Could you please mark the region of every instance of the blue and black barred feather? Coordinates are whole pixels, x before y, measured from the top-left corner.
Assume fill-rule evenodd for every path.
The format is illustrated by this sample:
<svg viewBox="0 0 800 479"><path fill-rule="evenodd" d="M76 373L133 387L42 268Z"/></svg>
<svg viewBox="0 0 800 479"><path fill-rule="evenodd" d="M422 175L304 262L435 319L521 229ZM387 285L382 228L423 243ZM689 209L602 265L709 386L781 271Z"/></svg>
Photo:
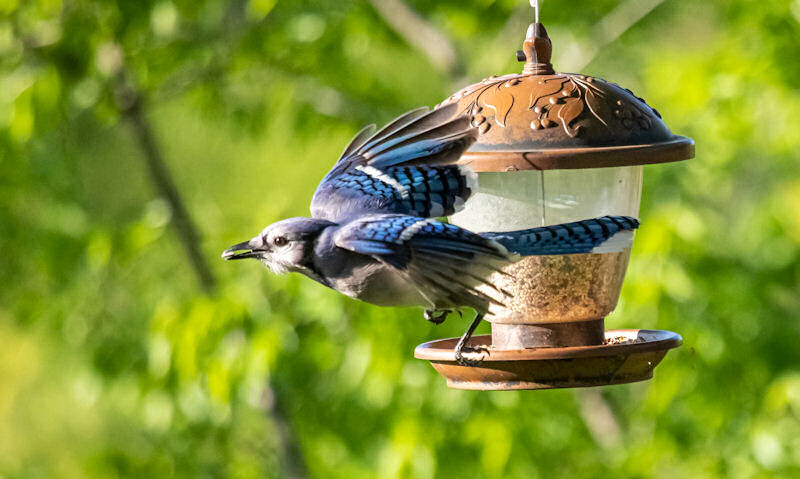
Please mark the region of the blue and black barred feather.
<svg viewBox="0 0 800 479"><path fill-rule="evenodd" d="M331 180L330 186L339 196L369 207L370 211L379 211L389 208L392 212L424 217L438 217L450 215L458 211L473 192L474 182L462 166L449 165L447 166L409 166L389 168L381 173L391 180L390 182L362 169L351 170Z"/></svg>
<svg viewBox="0 0 800 479"><path fill-rule="evenodd" d="M466 116L456 116L453 107L448 106L432 111L426 108L414 110L400 117L376 133L371 126L362 130L343 152L342 156L317 189L311 203L312 217L339 222L368 213L398 213L427 217L445 216L456 212L473 192L474 176L466 168L442 163L454 163L475 140L478 135Z"/></svg>
<svg viewBox="0 0 800 479"><path fill-rule="evenodd" d="M589 253L596 249L619 232L635 230L639 225L638 220L632 217L618 216L606 216L597 218L551 226L546 226L511 232L498 232L480 233L483 237L494 240L501 244L511 252L523 256Z"/></svg>
<svg viewBox="0 0 800 479"><path fill-rule="evenodd" d="M335 242L338 246L354 250L353 246L356 242L363 246L375 244L382 251L389 249L396 251L402 248L419 248L448 250L473 254L482 254L502 259L508 258L505 249L492 239L469 231L455 225L421 217L402 215L372 215L354 221L344 226L336 233Z"/></svg>

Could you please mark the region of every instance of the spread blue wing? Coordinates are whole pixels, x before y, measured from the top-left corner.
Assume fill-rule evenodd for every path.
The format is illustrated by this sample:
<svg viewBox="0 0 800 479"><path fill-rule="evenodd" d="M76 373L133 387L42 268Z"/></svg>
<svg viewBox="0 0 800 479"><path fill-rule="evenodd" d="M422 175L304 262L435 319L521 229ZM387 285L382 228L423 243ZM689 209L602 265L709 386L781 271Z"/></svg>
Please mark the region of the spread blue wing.
<svg viewBox="0 0 800 479"><path fill-rule="evenodd" d="M492 303L499 304L506 293L497 289L487 281L488 276L511 261L504 247L496 242L453 225L417 216L397 215L371 215L346 224L335 234L334 241L337 246L360 254L371 256L395 268L407 278L429 302L431 307L438 309L468 306L483 311Z"/></svg>
<svg viewBox="0 0 800 479"><path fill-rule="evenodd" d="M425 217L449 215L458 210L475 189L476 177L468 168L453 165L467 148L476 140L477 133L466 116L455 117L454 107L448 106L432 111L423 108L414 110L398 118L376 133L369 127L361 131L347 147L338 161L318 187L311 202L312 217L340 222L358 215L373 213L398 213Z"/></svg>

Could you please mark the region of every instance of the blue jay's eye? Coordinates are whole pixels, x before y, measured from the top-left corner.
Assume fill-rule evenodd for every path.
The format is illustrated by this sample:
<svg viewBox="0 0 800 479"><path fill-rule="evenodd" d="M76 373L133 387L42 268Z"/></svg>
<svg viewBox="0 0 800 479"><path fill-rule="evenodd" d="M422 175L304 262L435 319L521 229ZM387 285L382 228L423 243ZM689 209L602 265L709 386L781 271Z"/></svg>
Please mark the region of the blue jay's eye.
<svg viewBox="0 0 800 479"><path fill-rule="evenodd" d="M288 240L283 236L277 236L273 239L273 243L277 246L280 247L284 246L288 244Z"/></svg>

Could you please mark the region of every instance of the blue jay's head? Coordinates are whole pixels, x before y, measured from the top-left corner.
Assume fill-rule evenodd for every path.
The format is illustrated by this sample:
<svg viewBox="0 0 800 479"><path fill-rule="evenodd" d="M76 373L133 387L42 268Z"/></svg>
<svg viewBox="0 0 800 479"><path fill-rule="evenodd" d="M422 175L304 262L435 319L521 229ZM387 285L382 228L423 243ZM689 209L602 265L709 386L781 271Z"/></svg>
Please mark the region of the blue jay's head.
<svg viewBox="0 0 800 479"><path fill-rule="evenodd" d="M289 218L275 223L265 228L261 233L250 240L235 245L227 249L222 253L222 257L227 260L250 258L258 259L276 273L299 272L311 277L315 276L312 260L315 240L325 228L334 224L329 221L311 218Z"/></svg>

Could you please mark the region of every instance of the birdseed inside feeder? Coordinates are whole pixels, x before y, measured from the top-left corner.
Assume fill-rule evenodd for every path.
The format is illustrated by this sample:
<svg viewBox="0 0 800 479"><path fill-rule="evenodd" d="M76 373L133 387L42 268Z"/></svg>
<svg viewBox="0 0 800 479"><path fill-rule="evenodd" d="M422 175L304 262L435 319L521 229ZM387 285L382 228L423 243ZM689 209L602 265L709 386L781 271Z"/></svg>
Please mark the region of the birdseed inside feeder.
<svg viewBox="0 0 800 479"><path fill-rule="evenodd" d="M463 210L449 220L472 231L509 231L611 215L639 216L643 165L684 160L694 157L694 141L671 133L656 110L629 91L599 78L577 74L556 73L551 64L551 43L543 24L531 23L518 58L526 62L522 73L487 78L452 95L440 105L458 103L458 114L469 114L480 133L478 140L460 160L478 172L479 189ZM486 319L491 322L492 335L474 337L471 343L489 346L480 366L458 365L452 350L458 338L429 342L416 347L415 357L430 360L451 387L467 389L533 389L605 385L639 381L652 377L653 370L669 349L681 345L681 336L664 330L604 330L604 318L615 309L630 255L633 232L590 254L528 257L505 268L506 275L496 274L490 280L512 294L501 307L493 306Z"/></svg>

